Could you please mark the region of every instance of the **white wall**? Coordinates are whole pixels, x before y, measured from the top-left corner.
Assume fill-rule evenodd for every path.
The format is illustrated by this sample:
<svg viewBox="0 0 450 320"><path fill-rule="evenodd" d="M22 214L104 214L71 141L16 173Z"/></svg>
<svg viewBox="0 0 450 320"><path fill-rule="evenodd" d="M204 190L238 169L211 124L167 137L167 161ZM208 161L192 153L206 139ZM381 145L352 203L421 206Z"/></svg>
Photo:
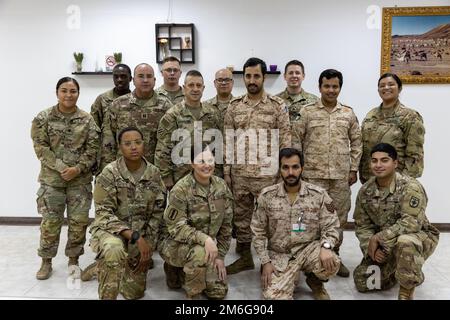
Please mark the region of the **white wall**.
<svg viewBox="0 0 450 320"><path fill-rule="evenodd" d="M123 61L133 67L140 62L148 62L155 67L154 24L167 21L170 0L140 1L85 1L30 1L0 0L0 59L2 63L0 85L3 116L0 120L1 148L0 166L3 170L0 188L0 216L37 216L35 205L39 164L33 150L29 132L32 119L39 111L56 103L55 84L60 77L70 75L74 68L72 52L85 52L84 70L94 70L97 58L102 59L105 54L119 51L123 52ZM184 71L195 67L203 73L206 83L205 98L214 95L213 81L215 69L232 64L239 70L249 56L258 56L270 64L278 64L281 69L289 59L297 58L305 63L307 76L303 87L317 94L317 78L322 70L332 67L344 72L344 83L340 100L353 107L361 122L369 109L380 103L375 84L379 76L381 32L379 28L369 28L367 22L372 20L374 12L367 12L369 7L448 5L450 0L422 1L340 1L258 0L236 1L193 0L189 1L173 0L171 23L195 23L197 31L197 64L183 67ZM450 222L450 198L446 187L450 177L444 162L449 155L446 126L449 118L450 85L405 85L401 99L406 105L416 109L423 115L427 129L425 147L425 172L421 179L427 190L430 199L427 213L432 222ZM113 86L110 76L77 76L82 89L78 105L87 111L97 95ZM81 9L81 29L71 30L66 25L71 15L65 11L72 3ZM283 77L270 75L266 83L266 90L274 94L284 89ZM244 93L243 81L238 75L235 79L235 94ZM353 188L353 194L357 192L359 185ZM162 83L159 76L157 86Z"/></svg>

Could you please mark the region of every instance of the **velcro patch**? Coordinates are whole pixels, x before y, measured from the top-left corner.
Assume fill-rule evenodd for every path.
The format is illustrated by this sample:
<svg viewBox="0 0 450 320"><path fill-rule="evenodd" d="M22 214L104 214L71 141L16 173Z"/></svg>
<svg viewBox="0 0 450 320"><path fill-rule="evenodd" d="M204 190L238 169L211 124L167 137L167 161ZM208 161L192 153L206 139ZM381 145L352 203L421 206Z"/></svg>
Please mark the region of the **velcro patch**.
<svg viewBox="0 0 450 320"><path fill-rule="evenodd" d="M417 208L420 202L420 201L417 197L413 196L412 196L409 203L410 207L415 208Z"/></svg>
<svg viewBox="0 0 450 320"><path fill-rule="evenodd" d="M330 213L334 213L336 210L336 209L333 202L329 203L325 203L325 205L327 209Z"/></svg>
<svg viewBox="0 0 450 320"><path fill-rule="evenodd" d="M168 216L167 214L168 218L168 219L173 220L171 221L175 220L178 214L178 210L174 208L170 208L169 211Z"/></svg>

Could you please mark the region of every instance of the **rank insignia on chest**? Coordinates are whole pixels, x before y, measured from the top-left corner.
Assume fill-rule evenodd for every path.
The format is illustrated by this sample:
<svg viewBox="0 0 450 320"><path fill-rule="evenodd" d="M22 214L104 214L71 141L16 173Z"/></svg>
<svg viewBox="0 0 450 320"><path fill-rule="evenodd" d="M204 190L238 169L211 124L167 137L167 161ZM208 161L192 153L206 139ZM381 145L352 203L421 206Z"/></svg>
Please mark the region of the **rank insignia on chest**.
<svg viewBox="0 0 450 320"><path fill-rule="evenodd" d="M418 206L420 202L420 200L416 197L412 196L409 203L410 207L414 208L418 207Z"/></svg>
<svg viewBox="0 0 450 320"><path fill-rule="evenodd" d="M168 218L173 221L174 220L175 220L178 214L178 212L175 208L171 208L168 214Z"/></svg>
<svg viewBox="0 0 450 320"><path fill-rule="evenodd" d="M142 113L141 116L142 119L147 119L148 118L148 114L146 113Z"/></svg>

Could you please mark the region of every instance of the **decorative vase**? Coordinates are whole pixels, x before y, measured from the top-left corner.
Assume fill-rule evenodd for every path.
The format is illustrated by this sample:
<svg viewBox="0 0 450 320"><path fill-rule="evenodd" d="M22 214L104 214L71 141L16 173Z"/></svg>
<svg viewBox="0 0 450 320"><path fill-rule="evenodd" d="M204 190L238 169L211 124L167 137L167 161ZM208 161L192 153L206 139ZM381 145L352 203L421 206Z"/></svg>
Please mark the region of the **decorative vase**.
<svg viewBox="0 0 450 320"><path fill-rule="evenodd" d="M77 62L76 65L76 71L78 72L82 72L82 63L81 62Z"/></svg>

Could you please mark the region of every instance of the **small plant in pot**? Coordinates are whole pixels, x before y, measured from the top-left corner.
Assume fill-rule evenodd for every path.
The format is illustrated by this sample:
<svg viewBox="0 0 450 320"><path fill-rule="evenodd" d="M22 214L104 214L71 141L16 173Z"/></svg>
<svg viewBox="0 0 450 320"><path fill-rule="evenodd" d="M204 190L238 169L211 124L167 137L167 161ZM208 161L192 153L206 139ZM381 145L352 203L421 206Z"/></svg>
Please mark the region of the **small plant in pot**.
<svg viewBox="0 0 450 320"><path fill-rule="evenodd" d="M78 53L74 52L73 55L76 62L77 67L76 70L77 72L81 72L82 70L82 63L84 56L84 54L80 52L81 53Z"/></svg>

